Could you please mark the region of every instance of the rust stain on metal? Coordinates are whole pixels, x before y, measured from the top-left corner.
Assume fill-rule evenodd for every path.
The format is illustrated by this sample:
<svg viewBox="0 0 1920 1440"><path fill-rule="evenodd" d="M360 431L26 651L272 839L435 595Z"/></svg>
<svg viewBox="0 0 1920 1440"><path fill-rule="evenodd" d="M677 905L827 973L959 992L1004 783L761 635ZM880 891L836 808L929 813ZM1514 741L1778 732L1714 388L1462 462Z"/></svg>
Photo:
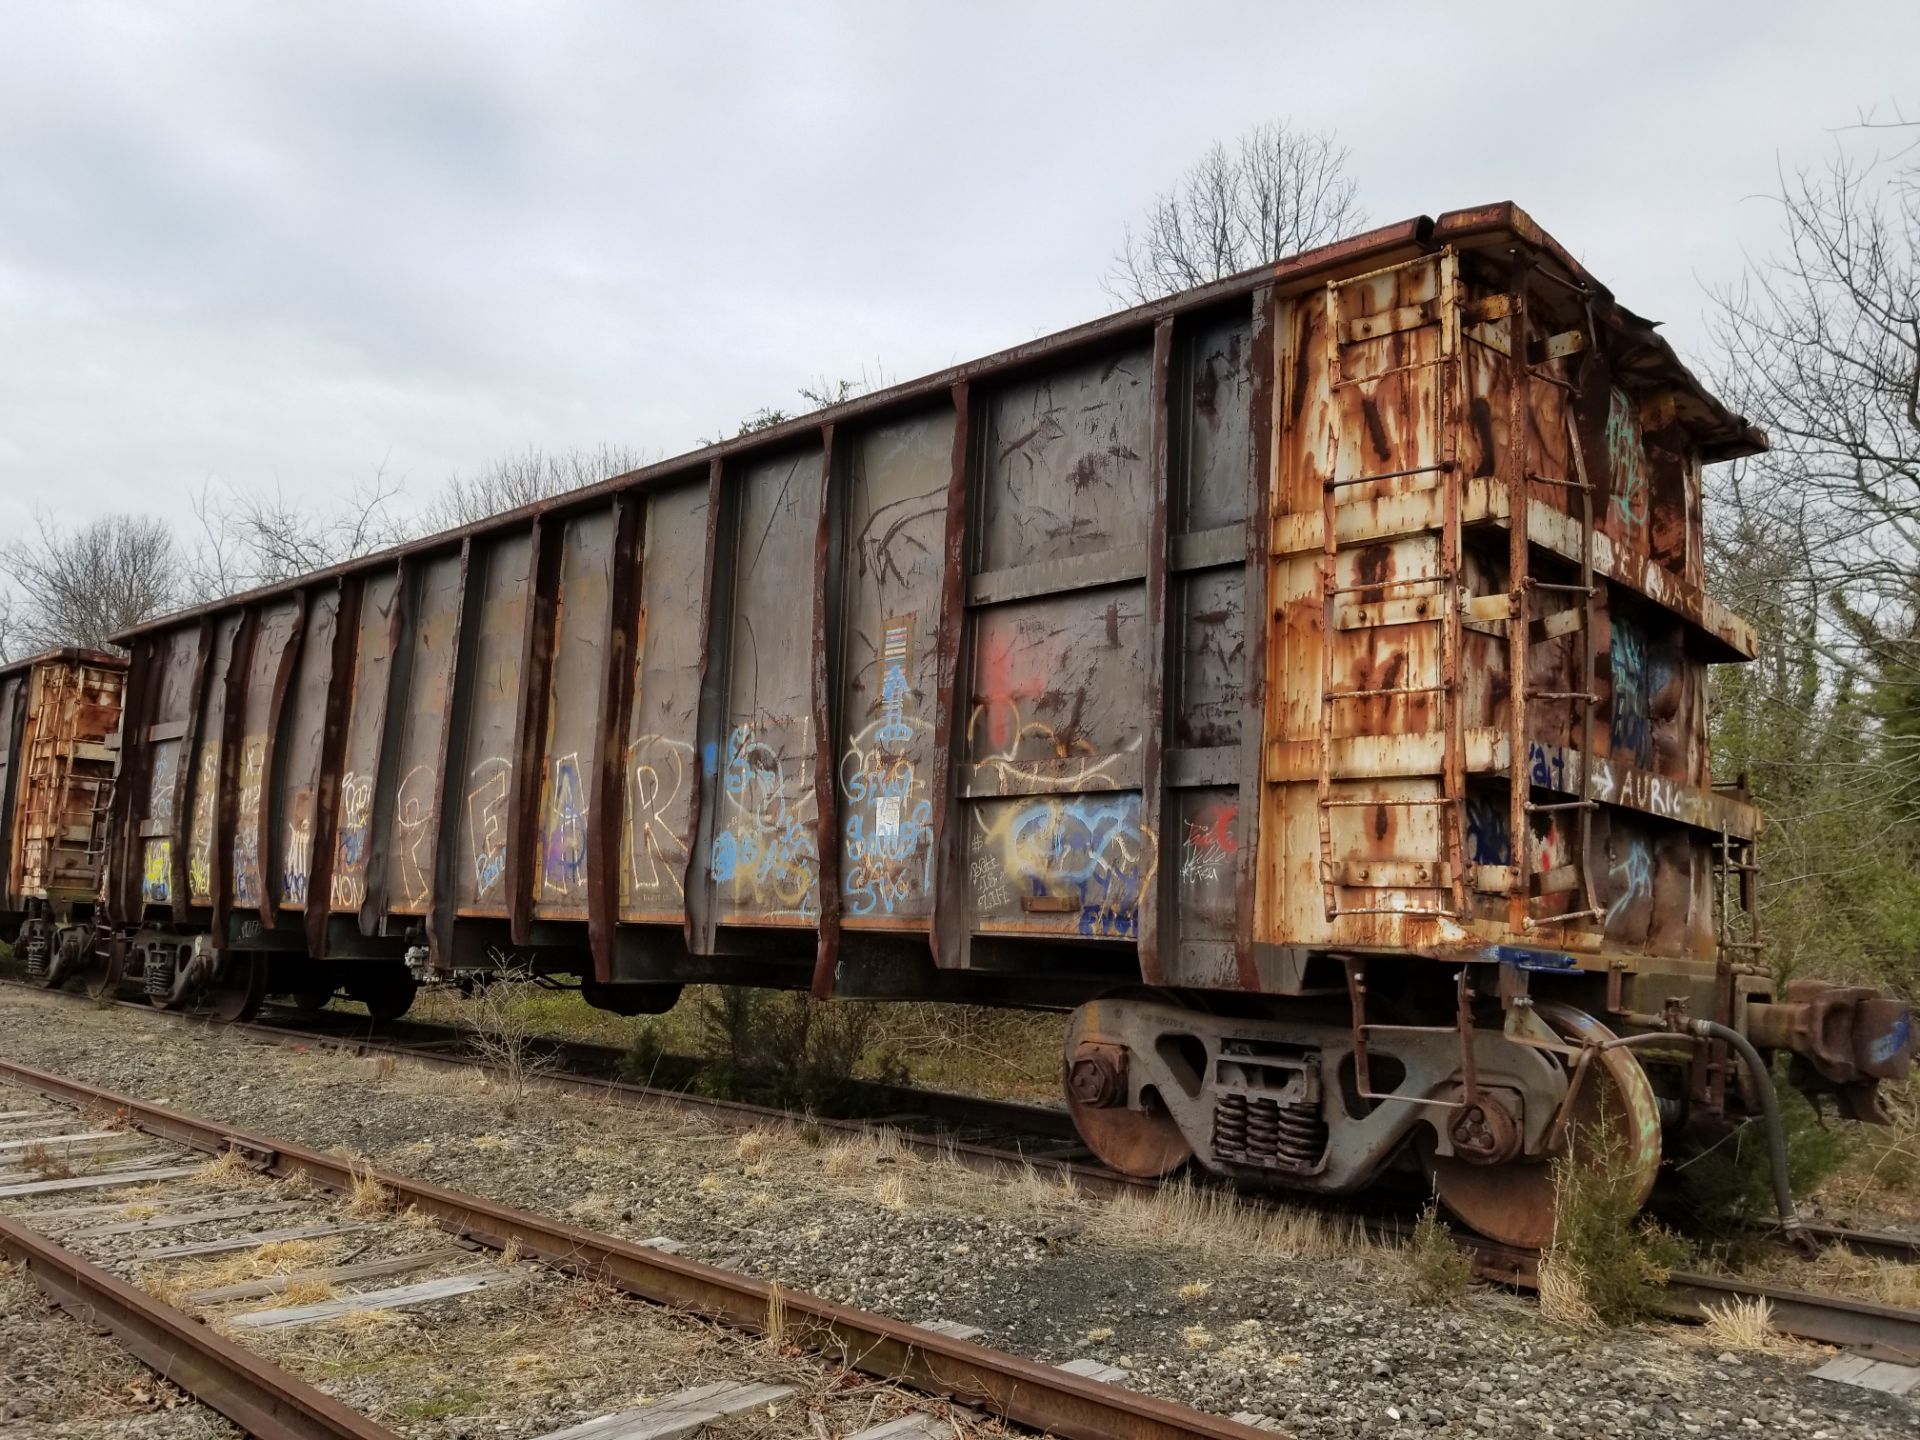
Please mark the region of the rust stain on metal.
<svg viewBox="0 0 1920 1440"><path fill-rule="evenodd" d="M931 789L932 899L928 941L936 967L957 968L962 950L960 932L969 908L964 892L967 877L965 852L955 830L956 752L958 748L962 650L968 558L968 497L973 439L971 386L961 379L949 390L954 419L951 458L943 528L943 556L936 642L935 759Z"/></svg>
<svg viewBox="0 0 1920 1440"><path fill-rule="evenodd" d="M533 567L521 638L521 688L512 743L513 763L506 827L505 879L511 940L518 946L529 942L537 875L533 858L537 850L541 757L548 713L558 592L559 527L537 516L530 532Z"/></svg>
<svg viewBox="0 0 1920 1440"><path fill-rule="evenodd" d="M279 792L273 781L278 772L275 764L279 738L282 732L288 688L301 652L308 613L308 591L296 591L290 628L275 660L268 705L268 719L261 745L259 799L256 810L254 843L259 915L263 929L272 930L276 923L276 903L280 869L273 863L282 826L277 804Z"/></svg>
<svg viewBox="0 0 1920 1440"><path fill-rule="evenodd" d="M587 834L588 937L595 979L604 984L612 978L618 896L618 849L621 833L622 776L633 701L636 648L641 642L639 557L645 544L645 507L637 497L622 497L614 507L607 643L601 668L598 725L588 793Z"/></svg>
<svg viewBox="0 0 1920 1440"><path fill-rule="evenodd" d="M839 761L840 727L836 722L837 677L834 672L835 614L840 578L835 562L835 426L822 426L819 507L812 578L812 658L809 674L810 705L815 741L814 772L815 796L814 842L818 861L818 936L809 990L816 999L830 999L839 947L842 913L837 770Z"/></svg>
<svg viewBox="0 0 1920 1440"><path fill-rule="evenodd" d="M1170 555L1170 430L1172 423L1170 385L1175 323L1168 317L1155 325L1151 365L1151 422L1148 476L1151 508L1147 533L1144 596L1146 642L1143 679L1145 724L1142 739L1142 832L1158 840L1168 832L1164 743L1168 728L1167 675L1169 666L1168 603ZM1142 979L1151 986L1163 983L1162 948L1169 937L1177 943L1177 903L1166 904L1175 869L1166 865L1144 886L1139 898L1138 955ZM1117 601L1109 619L1109 643L1118 647Z"/></svg>
<svg viewBox="0 0 1920 1440"><path fill-rule="evenodd" d="M355 678L354 652L359 638L362 599L367 581L341 579L337 584L334 625L322 719L321 755L315 783L314 824L304 925L308 956L319 960L328 954L328 931L332 914L348 714Z"/></svg>
<svg viewBox="0 0 1920 1440"><path fill-rule="evenodd" d="M211 850L209 861L209 885L212 948L224 952L231 943L235 868L235 840L244 729L244 701L260 614L256 606L242 609L233 636L222 686L221 733L217 741L216 762L211 779L213 783Z"/></svg>

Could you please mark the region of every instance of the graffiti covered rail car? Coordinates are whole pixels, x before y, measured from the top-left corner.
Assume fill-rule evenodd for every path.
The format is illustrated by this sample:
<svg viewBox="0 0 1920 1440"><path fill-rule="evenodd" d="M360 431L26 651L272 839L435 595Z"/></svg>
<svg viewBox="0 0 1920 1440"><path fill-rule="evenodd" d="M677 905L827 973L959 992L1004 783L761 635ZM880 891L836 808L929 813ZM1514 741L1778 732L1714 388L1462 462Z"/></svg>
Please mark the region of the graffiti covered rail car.
<svg viewBox="0 0 1920 1440"><path fill-rule="evenodd" d="M1684 1032L1695 1021L1756 1033L1864 1114L1876 1081L1906 1065L1905 1007L1859 990L1773 995L1750 929L1756 811L1713 783L1707 750L1706 667L1752 655L1752 633L1703 592L1701 468L1765 445L1687 372L1664 342L1517 208L1502 205L1403 222L470 527L134 631L110 902L150 993L169 1004L209 983L244 1010L264 988L325 994L344 981L379 1011L403 1008L414 984L509 955L581 981L594 1004L658 1008L692 980L812 987L817 992L1071 1006L1068 1097L1087 1140L1111 1164L1151 1173L1185 1161L1304 1188L1352 1190L1413 1147L1455 1209L1494 1235L1538 1238L1546 1162L1595 1104L1627 1116L1651 1181L1664 1123L1759 1103L1727 1040ZM1614 1034L1654 1031L1670 1044L1603 1048Z"/></svg>
<svg viewBox="0 0 1920 1440"><path fill-rule="evenodd" d="M114 654L72 647L50 650L0 667L0 867L0 937L12 943L31 977L58 984L76 970L93 950L110 800L117 761L125 660Z"/></svg>

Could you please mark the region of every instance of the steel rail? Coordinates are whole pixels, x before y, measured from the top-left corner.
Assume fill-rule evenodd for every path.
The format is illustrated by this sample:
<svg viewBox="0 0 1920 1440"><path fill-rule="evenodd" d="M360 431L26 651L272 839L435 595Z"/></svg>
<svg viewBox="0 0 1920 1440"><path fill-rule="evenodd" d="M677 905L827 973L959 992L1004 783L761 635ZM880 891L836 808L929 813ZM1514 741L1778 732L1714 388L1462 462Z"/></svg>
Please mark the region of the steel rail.
<svg viewBox="0 0 1920 1440"><path fill-rule="evenodd" d="M1732 1278L1674 1271L1656 1297L1660 1310L1672 1318L1689 1321L1705 1320L1708 1306L1723 1306L1731 1300L1765 1301L1771 1308L1771 1326L1782 1333L1909 1365L1920 1364L1920 1312L1851 1298L1822 1295Z"/></svg>
<svg viewBox="0 0 1920 1440"><path fill-rule="evenodd" d="M98 1324L111 1331L121 1346L147 1366L259 1440L397 1440L395 1432L354 1411L267 1360L231 1342L203 1324L8 1217L0 1216L0 1252L22 1267L53 1302L83 1324Z"/></svg>
<svg viewBox="0 0 1920 1440"><path fill-rule="evenodd" d="M1072 1440L1273 1440L1273 1433L851 1307L419 1180L354 1164L352 1160L261 1136L9 1060L0 1060L0 1076L65 1103L109 1107L145 1133L212 1154L235 1150L260 1170L278 1176L299 1174L332 1191L345 1192L371 1179L387 1189L398 1206L415 1208L457 1234L494 1249L509 1247L560 1269L732 1327L764 1332L771 1310L779 1314L784 1337L866 1374L991 1410L1008 1420Z"/></svg>

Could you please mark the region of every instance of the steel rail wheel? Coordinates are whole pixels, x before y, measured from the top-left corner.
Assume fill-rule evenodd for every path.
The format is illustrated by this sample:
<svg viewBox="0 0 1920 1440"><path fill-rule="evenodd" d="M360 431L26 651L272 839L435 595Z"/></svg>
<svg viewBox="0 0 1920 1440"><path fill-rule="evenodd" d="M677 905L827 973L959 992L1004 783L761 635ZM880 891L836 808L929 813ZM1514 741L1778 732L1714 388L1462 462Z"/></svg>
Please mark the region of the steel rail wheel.
<svg viewBox="0 0 1920 1440"><path fill-rule="evenodd" d="M250 1021L257 1017L265 1002L268 965L264 956L246 953L231 954L221 966L218 977L207 989L203 998L206 1008L219 1020L229 1023Z"/></svg>
<svg viewBox="0 0 1920 1440"><path fill-rule="evenodd" d="M1603 1161L1621 1168L1621 1179L1637 1208L1651 1192L1662 1158L1661 1122L1653 1090L1644 1070L1627 1047L1596 1051L1569 1114L1565 1152L1575 1165L1592 1166ZM1525 1249L1544 1250L1553 1240L1555 1217L1554 1164L1545 1158L1479 1165L1458 1157L1427 1154L1426 1163L1438 1199L1460 1222L1495 1241ZM1562 1037L1574 1043L1612 1040L1614 1033L1586 1012L1558 1002L1537 1002L1535 1010Z"/></svg>
<svg viewBox="0 0 1920 1440"><path fill-rule="evenodd" d="M1148 1090L1144 1109L1131 1106L1125 1079L1125 1045L1102 1037L1100 1030L1101 1000L1079 1006L1071 1015L1065 1039L1063 1086L1068 1110L1081 1138L1106 1167L1135 1178L1154 1178L1171 1173L1194 1156L1191 1147L1177 1124Z"/></svg>

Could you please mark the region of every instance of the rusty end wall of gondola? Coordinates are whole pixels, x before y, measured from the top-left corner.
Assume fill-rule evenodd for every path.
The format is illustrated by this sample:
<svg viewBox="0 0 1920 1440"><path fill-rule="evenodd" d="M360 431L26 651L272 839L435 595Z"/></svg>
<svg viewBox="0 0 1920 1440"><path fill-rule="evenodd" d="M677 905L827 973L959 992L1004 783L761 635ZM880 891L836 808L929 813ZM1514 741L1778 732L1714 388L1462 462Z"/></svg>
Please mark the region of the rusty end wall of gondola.
<svg viewBox="0 0 1920 1440"><path fill-rule="evenodd" d="M1657 336L1512 205L1410 220L521 511L134 631L112 901L119 923L209 928L217 944L340 959L414 952L441 973L517 949L606 983L721 978L839 991L1047 1001L1127 984L1297 994L1325 956L1368 953L1441 956L1502 943L1548 948L1597 973L1716 973L1715 872L1759 823L1748 804L1713 790L1707 754L1705 667L1751 654L1751 633L1702 593L1700 468L1765 443L1700 387Z"/></svg>
<svg viewBox="0 0 1920 1440"><path fill-rule="evenodd" d="M78 916L92 917L98 901L118 750L125 660L107 652L70 647L47 651L0 667L0 922L10 939L18 937L23 923L65 923Z"/></svg>

